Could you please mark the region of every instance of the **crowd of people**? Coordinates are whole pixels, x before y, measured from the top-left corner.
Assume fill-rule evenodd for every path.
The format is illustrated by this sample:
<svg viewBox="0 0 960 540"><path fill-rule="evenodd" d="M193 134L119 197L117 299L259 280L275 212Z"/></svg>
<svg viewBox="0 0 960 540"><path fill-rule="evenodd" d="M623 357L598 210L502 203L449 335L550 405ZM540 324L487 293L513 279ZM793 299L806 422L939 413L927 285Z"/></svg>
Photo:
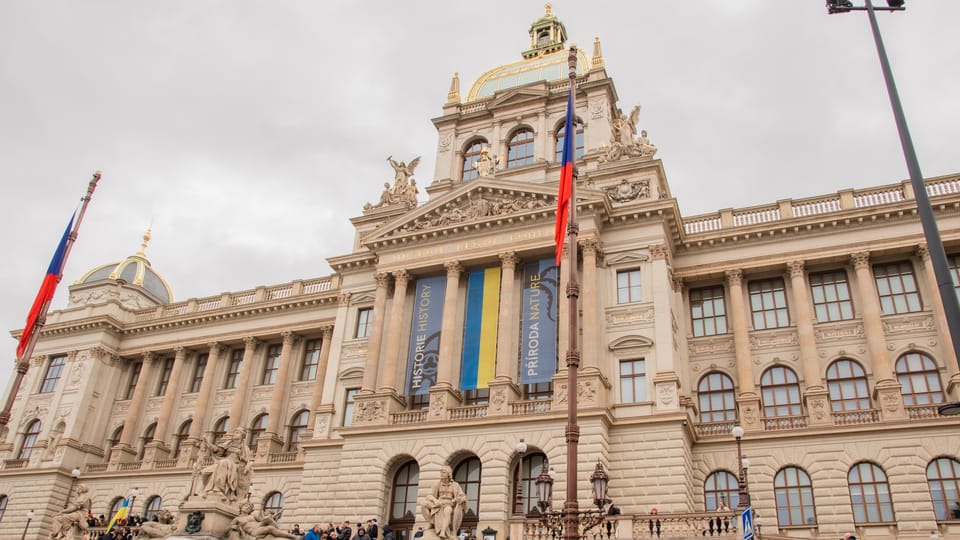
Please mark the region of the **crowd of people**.
<svg viewBox="0 0 960 540"><path fill-rule="evenodd" d="M352 524L348 519L337 525L330 523L325 525L317 524L303 528L298 524L294 524L289 533L305 540L394 540L394 533L389 525L380 525L375 517L365 522L358 520Z"/></svg>

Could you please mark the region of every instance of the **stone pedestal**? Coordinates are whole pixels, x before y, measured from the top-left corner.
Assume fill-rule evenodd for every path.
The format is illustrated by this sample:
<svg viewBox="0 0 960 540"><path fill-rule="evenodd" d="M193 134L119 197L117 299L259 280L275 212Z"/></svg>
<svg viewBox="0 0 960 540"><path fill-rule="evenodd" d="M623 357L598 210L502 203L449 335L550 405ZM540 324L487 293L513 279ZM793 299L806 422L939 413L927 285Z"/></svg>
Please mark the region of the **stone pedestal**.
<svg viewBox="0 0 960 540"><path fill-rule="evenodd" d="M448 417L447 411L452 408L459 407L461 403L460 393L447 385L430 387L430 403L428 415L428 420L446 420Z"/></svg>
<svg viewBox="0 0 960 540"><path fill-rule="evenodd" d="M881 421L885 421L907 420L907 414L904 408L903 399L901 392L901 385L898 381L891 379L885 379L877 382L874 388L874 401L879 405Z"/></svg>
<svg viewBox="0 0 960 540"><path fill-rule="evenodd" d="M183 503L177 516L177 532L167 540L220 540L225 537L231 523L239 513L239 508L236 503L232 504L194 498ZM203 514L203 519L200 523L200 531L192 533L185 533L189 517L193 512L199 512Z"/></svg>
<svg viewBox="0 0 960 540"><path fill-rule="evenodd" d="M679 376L675 372L669 371L667 372L658 372L653 380L654 384L655 400L655 406L657 411L674 411L680 408L679 392L680 384Z"/></svg>
<svg viewBox="0 0 960 540"><path fill-rule="evenodd" d="M109 462L110 466L110 470L117 470L119 463L126 463L136 461L136 449L129 445L123 443L119 443L111 449Z"/></svg>
<svg viewBox="0 0 960 540"><path fill-rule="evenodd" d="M755 392L743 392L737 398L737 402L740 414L740 426L747 432L756 432L763 431L764 427L760 415L760 398Z"/></svg>
<svg viewBox="0 0 960 540"><path fill-rule="evenodd" d="M487 416L500 416L512 414L511 403L519 400L521 396L519 388L509 379L503 380L494 380L489 383L489 389L490 395Z"/></svg>
<svg viewBox="0 0 960 540"><path fill-rule="evenodd" d="M162 441L152 441L145 446L143 462L150 463L160 459L167 459L171 452L171 449L166 446Z"/></svg>
<svg viewBox="0 0 960 540"><path fill-rule="evenodd" d="M596 368L581 368L577 374L577 408L586 408L603 406L607 401L610 385L606 378ZM566 369L554 375L553 380L554 385L553 410L566 410L568 397L568 375Z"/></svg>
<svg viewBox="0 0 960 540"><path fill-rule="evenodd" d="M355 411L352 425L388 425L390 422L390 416L392 413L404 410L404 403L394 392L378 392L355 397Z"/></svg>
<svg viewBox="0 0 960 540"><path fill-rule="evenodd" d="M806 407L808 414L808 426L814 426L833 425L833 421L828 392L824 387L814 387L808 388L804 396Z"/></svg>

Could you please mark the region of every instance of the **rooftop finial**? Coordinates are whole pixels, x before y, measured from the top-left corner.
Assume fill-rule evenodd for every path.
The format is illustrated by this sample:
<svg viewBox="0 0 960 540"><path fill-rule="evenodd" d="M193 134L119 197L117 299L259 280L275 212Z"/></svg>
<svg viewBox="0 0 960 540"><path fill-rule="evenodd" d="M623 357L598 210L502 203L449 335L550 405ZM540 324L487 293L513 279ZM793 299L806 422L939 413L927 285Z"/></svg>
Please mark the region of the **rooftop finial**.
<svg viewBox="0 0 960 540"><path fill-rule="evenodd" d="M452 79L450 89L448 93L447 100L448 104L461 102L460 89L460 84L459 73L456 71Z"/></svg>
<svg viewBox="0 0 960 540"><path fill-rule="evenodd" d="M600 40L599 36L595 36L593 47L593 53L591 61L591 68L601 68L605 66L604 60L602 54Z"/></svg>
<svg viewBox="0 0 960 540"><path fill-rule="evenodd" d="M549 17L552 16L552 5L549 1L545 5L545 17Z"/></svg>
<svg viewBox="0 0 960 540"><path fill-rule="evenodd" d="M141 245L140 251L136 253L136 256L146 258L145 251L150 240L151 236L152 226L150 226L144 234L143 237L143 241Z"/></svg>

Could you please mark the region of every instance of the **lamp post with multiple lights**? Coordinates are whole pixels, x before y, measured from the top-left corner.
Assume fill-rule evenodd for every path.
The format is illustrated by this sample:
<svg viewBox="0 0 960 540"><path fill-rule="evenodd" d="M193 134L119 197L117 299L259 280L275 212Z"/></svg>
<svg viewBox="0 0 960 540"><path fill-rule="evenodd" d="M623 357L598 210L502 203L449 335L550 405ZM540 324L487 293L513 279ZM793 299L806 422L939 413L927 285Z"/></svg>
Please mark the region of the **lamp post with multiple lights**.
<svg viewBox="0 0 960 540"><path fill-rule="evenodd" d="M924 234L946 320L955 358L960 364L960 302L950 272L949 266L910 134L884 45L880 34L875 11L903 11L905 7L905 0L886 0L887 7L875 7L870 0L864 0L864 6L854 6L852 0L827 0L826 4L829 14L845 13L852 11L867 11L886 86L893 111L917 206L918 213ZM960 402L945 404L938 408L941 415L960 415Z"/></svg>
<svg viewBox="0 0 960 540"><path fill-rule="evenodd" d="M569 517L566 508L562 511L555 511L551 510L552 502L552 495L555 472L545 461L536 480L538 503L542 523L552 532L554 537L558 536L558 532L562 531L564 539L575 535L578 539L581 533L589 530L602 523L611 507L611 500L607 497L609 478L599 458L590 479L592 488L595 509L578 511L575 516L577 528L571 531L568 524Z"/></svg>
<svg viewBox="0 0 960 540"><path fill-rule="evenodd" d="M750 499L747 481L747 473L750 463L749 459L743 456L741 442L744 432L743 428L739 425L732 428L731 435L735 438L737 451L738 471L738 503L737 508L742 509L750 507Z"/></svg>

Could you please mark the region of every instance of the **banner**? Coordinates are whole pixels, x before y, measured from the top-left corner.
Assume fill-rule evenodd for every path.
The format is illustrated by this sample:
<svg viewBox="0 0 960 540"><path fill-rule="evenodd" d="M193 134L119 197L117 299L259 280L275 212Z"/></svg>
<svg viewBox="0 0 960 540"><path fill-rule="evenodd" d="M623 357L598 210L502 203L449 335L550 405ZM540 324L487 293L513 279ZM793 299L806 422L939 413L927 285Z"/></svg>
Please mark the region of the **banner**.
<svg viewBox="0 0 960 540"><path fill-rule="evenodd" d="M462 356L460 389L467 390L487 388L489 381L494 379L497 350L497 336L500 300L501 269L497 267L471 271L468 275L466 307Z"/></svg>
<svg viewBox="0 0 960 540"><path fill-rule="evenodd" d="M429 393L429 388L436 383L439 357L439 349L446 280L446 276L418 279L414 303L408 357L407 382L406 395L424 395Z"/></svg>
<svg viewBox="0 0 960 540"><path fill-rule="evenodd" d="M523 278L523 297L520 342L520 384L528 384L550 382L557 369L557 348L559 268L551 258L525 264Z"/></svg>

